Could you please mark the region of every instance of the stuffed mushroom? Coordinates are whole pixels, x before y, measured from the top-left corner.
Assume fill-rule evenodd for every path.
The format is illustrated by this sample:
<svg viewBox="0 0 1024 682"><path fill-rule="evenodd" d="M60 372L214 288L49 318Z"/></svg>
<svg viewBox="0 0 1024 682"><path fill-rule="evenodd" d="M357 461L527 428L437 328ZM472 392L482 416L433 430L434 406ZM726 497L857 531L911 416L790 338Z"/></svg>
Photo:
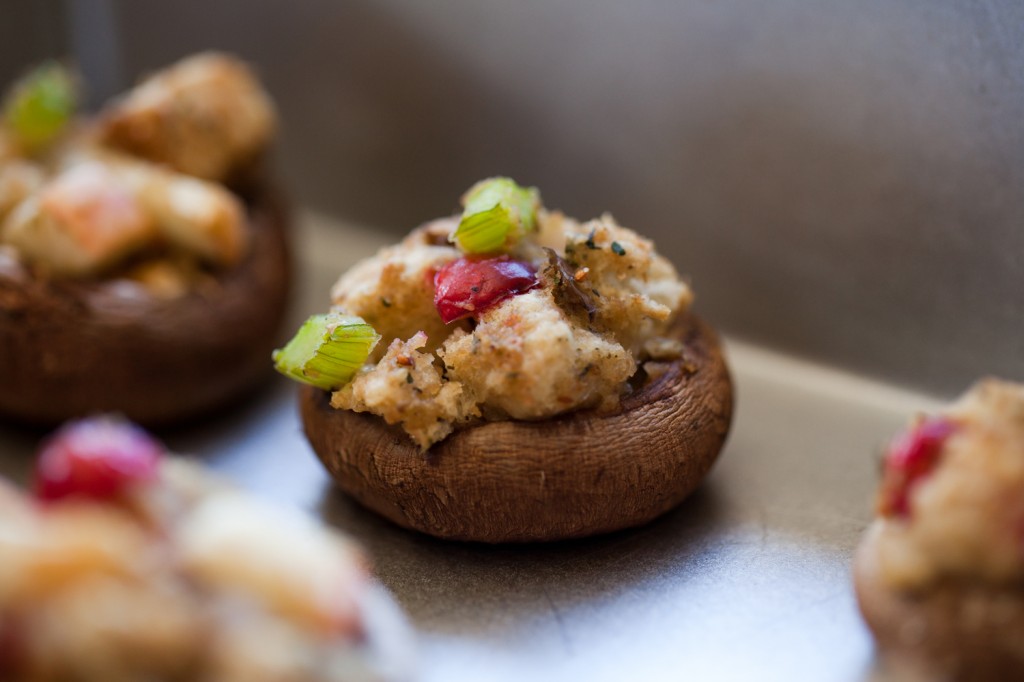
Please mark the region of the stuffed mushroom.
<svg viewBox="0 0 1024 682"><path fill-rule="evenodd" d="M151 680L165 682L395 682L411 673L411 634L393 599L372 579L364 553L348 538L295 511L264 503L208 475L199 464L170 455L147 433L124 420L103 417L68 423L43 445L36 464L33 490L27 495L0 478L0 678L10 682Z"/></svg>
<svg viewBox="0 0 1024 682"><path fill-rule="evenodd" d="M334 285L332 311L310 319L291 343L275 355L280 370L310 384L300 395L306 435L341 487L362 503L402 525L441 537L490 542L549 540L589 535L645 523L678 504L697 486L718 455L730 425L732 398L729 374L715 332L689 311L691 290L651 242L607 216L582 223L542 206L538 192L501 177L480 182L463 197L463 214L431 222L351 269Z"/></svg>
<svg viewBox="0 0 1024 682"><path fill-rule="evenodd" d="M38 68L9 93L0 132L0 413L28 422L49 423L96 411L115 410L146 424L167 423L202 414L233 399L265 375L265 361L285 311L289 285L289 265L284 208L261 159L276 126L273 107L249 68L233 57L211 53L191 57L154 75L91 119L74 118L74 79L56 63Z"/></svg>
<svg viewBox="0 0 1024 682"><path fill-rule="evenodd" d="M877 504L878 515L857 551L854 573L860 606L887 662L909 673L911 679L994 681L1024 679L1024 386L989 378L978 383L957 402L937 415L920 416L888 447Z"/></svg>

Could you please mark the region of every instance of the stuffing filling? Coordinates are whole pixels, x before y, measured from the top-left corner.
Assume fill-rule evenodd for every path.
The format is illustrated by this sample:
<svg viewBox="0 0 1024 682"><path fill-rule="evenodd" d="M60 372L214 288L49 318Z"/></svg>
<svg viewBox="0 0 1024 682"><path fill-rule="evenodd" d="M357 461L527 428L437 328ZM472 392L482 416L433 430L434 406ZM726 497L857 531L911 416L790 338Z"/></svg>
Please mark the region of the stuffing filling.
<svg viewBox="0 0 1024 682"><path fill-rule="evenodd" d="M227 56L212 53L191 57L149 78L92 120L73 121L73 87L68 76L47 66L29 77L8 94L5 119L0 123L0 243L31 271L48 277L131 280L158 296L177 297L214 272L236 266L247 253L249 239L243 203L222 184L264 148L273 132L274 114L269 100L245 65ZM66 119L61 126L54 123L59 114Z"/></svg>
<svg viewBox="0 0 1024 682"><path fill-rule="evenodd" d="M0 679L16 681L52 680L273 681L333 682L378 679L367 656L363 598L370 580L362 553L348 540L299 513L267 505L208 477L196 464L164 457L147 436L118 421L95 420L66 427L43 453L37 471L34 500L0 479Z"/></svg>
<svg viewBox="0 0 1024 682"><path fill-rule="evenodd" d="M942 579L974 581L995 585L1024 585L1024 386L990 379L980 382L940 417L919 420L908 434L895 441L887 459L879 503L884 520L879 537L879 559L884 578L895 587L910 590L924 589Z"/></svg>
<svg viewBox="0 0 1024 682"><path fill-rule="evenodd" d="M669 326L691 303L692 293L669 262L655 252L652 243L606 216L582 224L557 212L537 208L535 226L498 255L468 255L449 242L460 220L442 219L419 228L397 244L360 263L340 278L332 291L333 311L361 317L379 333L383 340L354 379L333 393L331 403L336 408L373 413L400 427L424 450L458 428L484 420L539 420L581 408L615 409L641 364L651 360L670 361L681 356L682 344L668 334Z"/></svg>

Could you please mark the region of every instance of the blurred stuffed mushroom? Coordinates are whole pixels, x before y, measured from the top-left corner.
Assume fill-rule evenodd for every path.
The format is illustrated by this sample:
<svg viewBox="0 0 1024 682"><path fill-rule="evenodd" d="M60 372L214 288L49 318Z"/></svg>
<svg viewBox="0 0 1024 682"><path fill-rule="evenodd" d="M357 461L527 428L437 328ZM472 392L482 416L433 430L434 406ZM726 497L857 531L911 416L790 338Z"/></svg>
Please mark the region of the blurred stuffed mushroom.
<svg viewBox="0 0 1024 682"><path fill-rule="evenodd" d="M141 423L160 424L200 415L231 400L265 375L265 361L284 314L290 279L285 212L262 159L276 127L273 106L250 69L232 56L209 53L191 57L151 76L91 119L75 117L75 78L58 63L45 64L21 79L7 95L0 131L0 412L20 420L45 424L96 411L116 410Z"/></svg>
<svg viewBox="0 0 1024 682"><path fill-rule="evenodd" d="M194 461L172 455L147 432L119 418L93 417L67 423L43 444L36 462L33 491L22 492L0 476L0 678L8 682L149 680L164 682L209 681L288 682L393 682L409 678L414 657L412 633L393 599L372 577L368 558L352 539L297 511L268 503L219 480Z"/></svg>

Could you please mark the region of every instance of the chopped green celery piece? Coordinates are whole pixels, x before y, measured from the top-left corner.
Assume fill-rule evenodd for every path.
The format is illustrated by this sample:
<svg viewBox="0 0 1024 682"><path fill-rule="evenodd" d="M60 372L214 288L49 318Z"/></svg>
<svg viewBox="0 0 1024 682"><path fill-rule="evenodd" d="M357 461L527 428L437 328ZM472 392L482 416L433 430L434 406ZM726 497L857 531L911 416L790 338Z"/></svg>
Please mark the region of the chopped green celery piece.
<svg viewBox="0 0 1024 682"><path fill-rule="evenodd" d="M73 116L77 105L75 81L67 69L57 62L49 61L36 68L17 82L7 95L3 109L4 120L20 141L30 148L38 148L53 140L64 128Z"/></svg>
<svg viewBox="0 0 1024 682"><path fill-rule="evenodd" d="M312 315L300 328L294 337L281 349L275 350L272 356L277 371L296 380L327 390L335 390L348 383L367 360L370 353L381 337L375 330L360 317L335 313Z"/></svg>
<svg viewBox="0 0 1024 682"><path fill-rule="evenodd" d="M535 228L537 210L540 204L540 197L537 188L522 188L509 178L497 177L480 181L467 192L463 199L464 210L459 225L451 237L462 251L469 253L489 253L502 250L519 239L523 234Z"/></svg>

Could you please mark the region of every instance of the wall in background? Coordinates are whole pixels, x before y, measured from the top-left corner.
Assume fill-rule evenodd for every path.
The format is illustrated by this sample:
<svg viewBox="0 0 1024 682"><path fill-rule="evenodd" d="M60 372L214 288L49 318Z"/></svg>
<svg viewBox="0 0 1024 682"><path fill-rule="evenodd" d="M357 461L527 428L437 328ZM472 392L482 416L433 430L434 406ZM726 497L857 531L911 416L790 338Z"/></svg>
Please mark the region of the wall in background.
<svg viewBox="0 0 1024 682"><path fill-rule="evenodd" d="M548 203L585 218L609 209L624 223L651 235L696 285L699 310L732 334L948 394L987 371L1024 379L1024 4L1011 0L966 3L949 0L786 0L591 1L401 0L209 0L198 4L147 0L69 0L73 43L106 89L194 50L214 47L236 51L256 64L280 103L284 126L279 156L293 193L302 202L350 220L400 230L454 209L458 195L478 177L501 172L541 187ZM98 14L114 27L105 33L85 26Z"/></svg>
<svg viewBox="0 0 1024 682"><path fill-rule="evenodd" d="M62 56L66 53L66 26L60 0L2 0L0 7L0 78L0 84L5 84L17 77L27 68L39 61L49 57Z"/></svg>

